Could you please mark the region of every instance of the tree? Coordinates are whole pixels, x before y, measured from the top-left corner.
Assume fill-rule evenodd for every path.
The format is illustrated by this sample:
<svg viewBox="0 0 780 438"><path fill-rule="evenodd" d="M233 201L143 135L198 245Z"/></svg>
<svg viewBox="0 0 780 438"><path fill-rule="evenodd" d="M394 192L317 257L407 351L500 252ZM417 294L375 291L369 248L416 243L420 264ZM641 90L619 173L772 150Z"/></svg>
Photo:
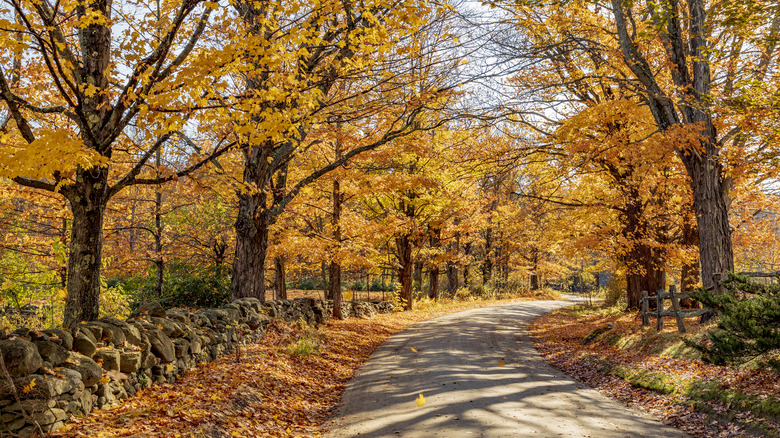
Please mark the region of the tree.
<svg viewBox="0 0 780 438"><path fill-rule="evenodd" d="M113 15L119 5L104 1L78 3L8 1L9 8L1 12L6 18L13 14L16 20L2 19L0 43L9 48L16 59L24 58L24 64L5 60L0 75L0 96L9 115L3 124L3 174L22 185L62 194L68 201L73 218L68 253L68 293L65 311L65 325L97 317L103 242L103 224L108 201L127 186L138 184L157 184L190 174L227 150L230 144L219 140L219 129L212 148L191 147L192 140L182 130L191 130L196 119L192 109L202 103L202 91L213 84L203 73L224 68L230 61L199 44L217 4L196 0L162 3L158 11L130 7L131 13ZM178 164L159 177L144 173L148 161L175 139L177 150L163 153L169 164ZM208 120L199 120L199 129L206 129Z"/></svg>
<svg viewBox="0 0 780 438"><path fill-rule="evenodd" d="M442 106L441 98L450 87L441 82L441 77L422 76L410 66L409 54L421 49L415 36L427 25L423 20L449 14L447 7L430 8L423 2L386 3L382 2L328 1L318 4L239 2L237 7L247 30L247 78L241 104L248 117L236 123L244 163L243 186L238 192L239 208L236 224L237 240L233 271L234 297L252 296L264 299L264 274L269 228L304 187L358 155L416 131L431 128L441 122L426 126L415 123L419 115ZM337 123L342 118L369 127L359 145L344 152L339 159L315 168L295 182L290 181L280 184L280 176L293 157L319 141L308 136L318 124Z"/></svg>

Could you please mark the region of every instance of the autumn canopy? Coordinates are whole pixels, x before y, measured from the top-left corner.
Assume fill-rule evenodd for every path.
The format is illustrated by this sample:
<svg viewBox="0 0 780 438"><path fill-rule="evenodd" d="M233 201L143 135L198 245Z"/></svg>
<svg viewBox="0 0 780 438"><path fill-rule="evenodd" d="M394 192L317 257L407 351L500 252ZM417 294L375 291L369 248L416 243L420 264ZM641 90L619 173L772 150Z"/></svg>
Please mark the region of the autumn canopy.
<svg viewBox="0 0 780 438"><path fill-rule="evenodd" d="M214 305L239 297L287 297L287 288L318 290L336 302L357 292L380 293L409 308L421 296L490 294L508 288L608 288L635 309L643 291L654 292L676 282L685 290L714 284L714 275L737 270L776 270L777 229L778 39L780 8L775 2L680 0L662 2L534 1L451 2L366 0L222 1L182 0L3 0L0 4L0 272L4 305L43 301L55 307L65 327L131 303L160 298L172 305Z"/></svg>

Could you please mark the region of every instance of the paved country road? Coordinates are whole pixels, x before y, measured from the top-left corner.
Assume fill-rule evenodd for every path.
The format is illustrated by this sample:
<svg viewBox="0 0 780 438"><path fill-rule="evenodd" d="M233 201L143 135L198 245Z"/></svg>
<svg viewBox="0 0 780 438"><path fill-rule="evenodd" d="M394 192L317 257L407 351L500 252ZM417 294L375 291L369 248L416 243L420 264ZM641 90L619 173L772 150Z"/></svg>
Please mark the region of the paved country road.
<svg viewBox="0 0 780 438"><path fill-rule="evenodd" d="M571 303L560 301L538 301L465 311L422 322L392 337L375 352L346 388L339 414L331 425L327 438L356 437L522 437L529 436L552 437L681 437L689 436L675 428L664 426L579 383L548 365L534 349L527 329L534 317ZM425 398L424 406L418 407L415 400L421 393Z"/></svg>

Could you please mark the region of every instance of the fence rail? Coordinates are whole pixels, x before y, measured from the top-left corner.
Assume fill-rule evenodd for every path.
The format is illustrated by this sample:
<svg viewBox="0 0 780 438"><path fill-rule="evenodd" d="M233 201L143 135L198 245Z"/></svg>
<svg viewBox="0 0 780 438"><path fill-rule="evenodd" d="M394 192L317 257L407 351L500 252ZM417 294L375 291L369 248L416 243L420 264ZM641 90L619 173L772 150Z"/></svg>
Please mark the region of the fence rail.
<svg viewBox="0 0 780 438"><path fill-rule="evenodd" d="M656 331L663 330L664 318L668 316L674 317L677 324L678 331L682 333L686 332L684 321L687 318L696 318L713 311L706 308L681 310L679 300L690 298L687 293L677 293L675 285L669 285L669 292L662 290L658 290L656 296L649 296L648 291L642 291L642 297L640 303L641 308L642 326L650 326L650 317L655 315L656 323ZM739 275L755 278L770 278L774 281L780 280L780 271L766 273L762 272L741 272ZM721 283L729 278L727 273L716 273L713 275L715 292L718 293L725 293L726 289ZM649 311L649 305L650 301L656 301L656 307L654 311ZM668 298L671 302L671 308L665 309L665 302ZM742 298L747 298L742 292Z"/></svg>
<svg viewBox="0 0 780 438"><path fill-rule="evenodd" d="M699 317L709 311L708 309L699 309L681 310L679 300L690 298L688 294L684 293L677 293L674 285L671 285L668 292L661 290L657 291L657 296L650 296L646 290L642 292L641 306L642 326L650 326L650 316L655 315L656 321L656 330L659 331L663 329L664 321L664 317L670 316L675 318L679 333L686 333L686 328L683 319ZM651 312L649 306L649 301L656 301L656 306L655 311ZM665 302L668 298L671 302L671 309L665 310Z"/></svg>

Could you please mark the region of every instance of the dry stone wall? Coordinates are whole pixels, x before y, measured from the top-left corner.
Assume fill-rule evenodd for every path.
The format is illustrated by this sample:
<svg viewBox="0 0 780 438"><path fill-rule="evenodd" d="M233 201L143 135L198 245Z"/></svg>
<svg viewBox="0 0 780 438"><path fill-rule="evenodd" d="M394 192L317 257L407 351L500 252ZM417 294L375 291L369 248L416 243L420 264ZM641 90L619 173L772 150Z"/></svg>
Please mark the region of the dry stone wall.
<svg viewBox="0 0 780 438"><path fill-rule="evenodd" d="M181 375L201 362L209 362L222 355L232 353L239 345L260 340L272 318L294 321L302 320L313 325L325 323L332 310L332 302L308 298L265 302L245 297L217 309L208 309L192 312L181 309L166 310L157 302L145 303L127 321L109 317L80 323L69 329L34 330L22 328L1 336L0 345L0 436L30 436L57 430L73 415L85 415L97 408L107 408L156 382L173 382ZM392 305L388 303L342 302L343 315L347 317L367 317L392 311Z"/></svg>

